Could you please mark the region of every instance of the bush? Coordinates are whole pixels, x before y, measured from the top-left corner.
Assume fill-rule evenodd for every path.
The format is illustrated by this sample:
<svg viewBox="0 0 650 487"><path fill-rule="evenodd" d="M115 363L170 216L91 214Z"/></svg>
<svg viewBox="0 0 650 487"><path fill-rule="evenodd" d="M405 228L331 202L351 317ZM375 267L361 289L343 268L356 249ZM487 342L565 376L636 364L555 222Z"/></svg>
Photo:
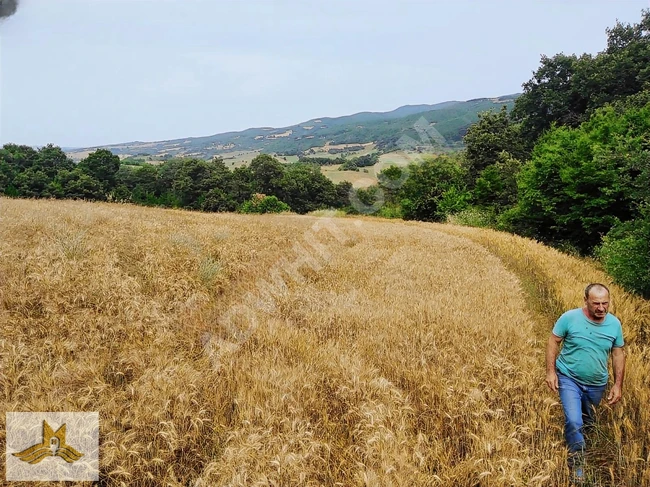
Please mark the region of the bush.
<svg viewBox="0 0 650 487"><path fill-rule="evenodd" d="M603 238L603 242L597 253L605 269L614 279L618 283L628 290L639 294L646 298L650 298L650 215L646 215L645 219L631 221L617 225Z"/></svg>
<svg viewBox="0 0 650 487"><path fill-rule="evenodd" d="M240 213L254 213L259 214L288 212L292 210L287 204L281 201L275 196L268 196L260 194L256 194L251 199L244 202L241 206L239 210Z"/></svg>
<svg viewBox="0 0 650 487"><path fill-rule="evenodd" d="M459 163L458 159L450 156L442 156L440 157L424 157L420 163L413 163L408 166L408 177L400 189L398 197L402 207L404 218L410 220L435 221L444 221L448 214L463 210L467 205L469 195L462 186L465 179L465 171Z"/></svg>
<svg viewBox="0 0 650 487"><path fill-rule="evenodd" d="M449 215L462 212L468 208L471 195L465 189L459 189L455 186L452 186L443 193L438 203L438 213L441 215L442 219Z"/></svg>
<svg viewBox="0 0 650 487"><path fill-rule="evenodd" d="M447 223L458 225L485 228L492 228L496 226L496 219L494 210L476 207L470 207L458 212L447 216Z"/></svg>
<svg viewBox="0 0 650 487"><path fill-rule="evenodd" d="M383 205L379 211L378 211L377 215L384 218L395 219L402 219L403 217L402 209L400 205L387 203L387 204Z"/></svg>

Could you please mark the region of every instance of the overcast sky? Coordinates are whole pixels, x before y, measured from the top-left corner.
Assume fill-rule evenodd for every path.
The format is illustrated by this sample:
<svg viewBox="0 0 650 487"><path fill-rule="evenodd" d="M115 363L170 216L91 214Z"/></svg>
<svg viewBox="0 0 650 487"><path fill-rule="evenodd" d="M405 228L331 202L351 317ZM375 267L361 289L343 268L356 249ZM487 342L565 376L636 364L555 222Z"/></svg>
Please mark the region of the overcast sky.
<svg viewBox="0 0 650 487"><path fill-rule="evenodd" d="M450 1L317 0L22 0L15 15L0 22L0 141L33 145L54 144L66 147L199 136L260 126L285 126L322 116L338 116L363 111L387 111L403 105L487 97L517 92L538 66L541 54L600 52L606 45L606 28L617 22L638 23L649 0L464 0Z"/></svg>

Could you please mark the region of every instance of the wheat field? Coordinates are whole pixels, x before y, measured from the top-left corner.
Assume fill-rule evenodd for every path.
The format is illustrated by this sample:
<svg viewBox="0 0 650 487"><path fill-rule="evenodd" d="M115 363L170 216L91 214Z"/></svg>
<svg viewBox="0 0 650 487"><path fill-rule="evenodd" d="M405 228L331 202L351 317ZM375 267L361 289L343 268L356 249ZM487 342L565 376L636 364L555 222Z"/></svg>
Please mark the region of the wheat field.
<svg viewBox="0 0 650 487"><path fill-rule="evenodd" d="M98 411L100 419L100 482L101 486L568 486L559 401L544 385L544 346L555 317L565 308L580 306L583 287L591 280L609 281L595 266L517 237L479 229L384 220L285 215L261 216L198 213L112 204L0 199L0 403L4 411ZM613 409L601 408L590 475L593 485L650 485L648 394L648 303L613 287L614 311L622 320L629 345L627 375L622 404ZM4 480L5 414L0 415L1 476Z"/></svg>

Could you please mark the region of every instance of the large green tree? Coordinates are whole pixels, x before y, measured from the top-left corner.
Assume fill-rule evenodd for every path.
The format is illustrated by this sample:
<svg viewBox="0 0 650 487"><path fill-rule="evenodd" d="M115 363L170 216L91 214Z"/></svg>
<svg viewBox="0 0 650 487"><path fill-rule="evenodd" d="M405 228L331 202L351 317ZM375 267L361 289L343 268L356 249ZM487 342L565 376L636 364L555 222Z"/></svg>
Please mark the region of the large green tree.
<svg viewBox="0 0 650 487"><path fill-rule="evenodd" d="M281 190L280 199L289 205L293 211L303 214L318 209L333 207L336 203L336 189L334 183L324 175L322 173L318 165L298 163L288 165L280 182Z"/></svg>
<svg viewBox="0 0 650 487"><path fill-rule="evenodd" d="M87 174L100 183L104 192L108 193L115 188L116 182L116 175L120 168L120 157L105 149L99 149L90 154L85 158L81 160L78 166L83 172Z"/></svg>
<svg viewBox="0 0 650 487"><path fill-rule="evenodd" d="M258 193L278 196L281 192L282 181L284 174L284 167L282 163L273 157L267 154L260 154L253 159L249 167L252 174L254 187Z"/></svg>
<svg viewBox="0 0 650 487"><path fill-rule="evenodd" d="M517 180L523 164L508 153L508 152L504 151L497 156L496 163L490 165L485 168L475 182L472 194L473 203L479 206L493 209L495 212L499 213L511 208L517 203L518 197L518 189Z"/></svg>
<svg viewBox="0 0 650 487"><path fill-rule="evenodd" d="M182 161L175 171L172 182L172 188L173 192L180 202L181 206L194 209L201 209L206 196L210 190L219 188L222 191L226 191L230 183L231 173L220 158L210 161L195 159L187 159ZM217 196L213 192L213 201ZM210 208L216 207L213 203Z"/></svg>
<svg viewBox="0 0 650 487"><path fill-rule="evenodd" d="M522 143L519 125L512 122L505 106L499 112L487 111L479 114L479 121L470 126L464 138L464 142L466 147L464 163L467 168L469 186L473 187L484 169L492 165L496 164L504 151L516 159L522 159L526 152Z"/></svg>
<svg viewBox="0 0 650 487"><path fill-rule="evenodd" d="M23 177L17 182L16 177L23 172L33 167L35 162L38 158L38 152L32 148L28 146L12 144L5 144L0 150L0 193L7 194L14 196L19 196L21 191L15 186L31 186L27 178ZM40 183L33 186L44 186ZM36 189L36 192L40 193L41 189Z"/></svg>
<svg viewBox="0 0 650 487"><path fill-rule="evenodd" d="M159 190L159 182L158 167L150 164L144 164L141 166L122 165L116 176L116 190L114 193L117 200L128 200L136 203L140 203L150 205L155 205L160 203L159 197L161 193Z"/></svg>
<svg viewBox="0 0 650 487"><path fill-rule="evenodd" d="M48 197L53 196L50 185L52 181L51 177L37 166L33 166L17 174L14 178L12 184L17 190L19 196L33 198Z"/></svg>
<svg viewBox="0 0 650 487"><path fill-rule="evenodd" d="M0 160L10 166L13 166L19 172L33 166L38 157L38 152L31 147L23 145L9 144L5 144L1 150L0 148Z"/></svg>
<svg viewBox="0 0 650 487"><path fill-rule="evenodd" d="M80 168L77 167L71 170L62 170L58 172L56 177L51 185L52 191L52 195L59 198L91 200L107 200L107 194L103 185L95 178Z"/></svg>
<svg viewBox="0 0 650 487"><path fill-rule="evenodd" d="M521 123L524 139L530 148L540 135L554 124L576 127L586 119L586 112L591 89L588 81L589 77L584 75L593 61L591 55L584 55L579 58L574 55L566 55L561 53L551 57L543 55L541 59L540 66L534 73L532 78L523 84L524 92L515 102L515 106L512 113L513 118ZM576 79L588 78L584 81L576 82Z"/></svg>
<svg viewBox="0 0 650 487"><path fill-rule="evenodd" d="M248 166L244 166L233 169L232 173L231 181L230 183L229 192L236 203L239 205L251 198L254 192L254 184L252 172Z"/></svg>
<svg viewBox="0 0 650 487"><path fill-rule="evenodd" d="M74 162L65 153L60 147L50 144L39 149L37 157L33 165L46 174L51 179L55 177L59 171L66 170L71 171L75 166Z"/></svg>
<svg viewBox="0 0 650 487"><path fill-rule="evenodd" d="M519 182L519 199L516 221L519 229L522 233L546 242L566 242L585 254L599 244L601 238L618 222L630 220L638 216L643 193L639 180L645 173L641 166L647 157L650 128L650 104L640 109L631 109L621 114L613 107L602 108L587 122L576 129L565 127L554 127L540 139L533 152L531 161L524 167Z"/></svg>
<svg viewBox="0 0 650 487"><path fill-rule="evenodd" d="M451 197L463 199L466 174L457 157L442 156L440 157L426 157L419 163L413 163L408 166L409 177L404 183L400 191L400 201L405 219L413 219L427 221L443 221L447 215L447 210L455 205L450 202Z"/></svg>

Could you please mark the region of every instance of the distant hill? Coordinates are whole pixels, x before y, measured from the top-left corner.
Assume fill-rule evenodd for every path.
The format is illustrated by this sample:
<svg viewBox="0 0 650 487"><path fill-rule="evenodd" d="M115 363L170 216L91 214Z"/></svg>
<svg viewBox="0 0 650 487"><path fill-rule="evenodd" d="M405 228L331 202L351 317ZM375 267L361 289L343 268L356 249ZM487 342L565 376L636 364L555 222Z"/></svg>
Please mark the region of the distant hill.
<svg viewBox="0 0 650 487"><path fill-rule="evenodd" d="M477 121L479 112L493 109L498 110L504 105L511 108L519 93L491 98L482 98L465 101L448 101L436 104L407 105L388 112L362 112L347 116L314 118L299 124L281 128L263 127L202 137L196 137L154 142L132 142L78 149L71 149L67 151L73 158L78 159L99 148L105 148L122 157L144 155L160 158L175 157L197 157L206 159L239 151L253 151L289 155L301 155L314 148L330 145L363 144L371 143L384 152L399 149L399 141L402 136L408 136L418 141L423 140L415 126L423 117L428 128L434 127L441 137L436 137L439 143L443 140L446 147L459 147L468 126Z"/></svg>

